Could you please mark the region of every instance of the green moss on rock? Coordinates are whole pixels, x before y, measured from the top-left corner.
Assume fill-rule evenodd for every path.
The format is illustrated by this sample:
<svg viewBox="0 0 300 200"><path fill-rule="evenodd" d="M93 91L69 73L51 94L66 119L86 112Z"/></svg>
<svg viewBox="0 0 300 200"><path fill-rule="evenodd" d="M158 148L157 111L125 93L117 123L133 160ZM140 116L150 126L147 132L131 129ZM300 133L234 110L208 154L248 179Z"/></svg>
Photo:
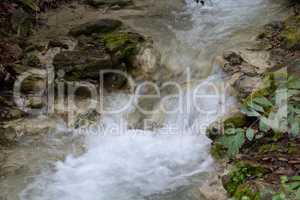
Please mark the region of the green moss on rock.
<svg viewBox="0 0 300 200"><path fill-rule="evenodd" d="M227 118L224 122L224 127L226 128L230 127L229 128L233 127L237 128L238 127L242 127L247 123L246 116L244 114L240 113L237 113L235 114L231 117Z"/></svg>
<svg viewBox="0 0 300 200"><path fill-rule="evenodd" d="M266 172L266 171L263 167L259 166L253 166L249 164L242 163L238 163L228 175L224 178L223 179L223 184L225 189L226 189L230 196L234 196L239 186L247 182L247 180L255 178L261 178Z"/></svg>
<svg viewBox="0 0 300 200"><path fill-rule="evenodd" d="M124 32L113 32L115 33L110 33L105 35L104 38L105 45L108 50L112 53L120 52L120 56L124 59L128 59L132 56L136 55L137 51L138 51L138 47L140 43L145 41L145 39L140 35L136 33Z"/></svg>

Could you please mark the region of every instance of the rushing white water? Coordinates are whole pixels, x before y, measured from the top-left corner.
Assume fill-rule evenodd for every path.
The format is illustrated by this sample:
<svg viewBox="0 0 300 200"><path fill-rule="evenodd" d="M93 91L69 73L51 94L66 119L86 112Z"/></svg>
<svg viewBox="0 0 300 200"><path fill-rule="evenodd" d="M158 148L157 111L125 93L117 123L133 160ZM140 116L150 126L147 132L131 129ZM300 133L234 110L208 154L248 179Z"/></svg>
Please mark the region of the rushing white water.
<svg viewBox="0 0 300 200"><path fill-rule="evenodd" d="M166 121L169 125L180 125L171 128L166 126L156 131L130 130L126 128L126 119L125 126L121 126L122 115L105 115L102 121L104 126L95 131L88 138L88 151L83 155L78 157L68 156L64 162L57 162L54 173L40 175L21 195L21 199L25 200L50 200L54 199L61 200L106 200L117 199L122 200L145 199L152 195L166 192L166 191L175 189L180 186L189 185L189 178L193 175L201 172L210 170L212 160L208 152L210 141L204 134L204 130L202 126L211 122L216 118L220 109L220 98L223 95L208 99L201 98L196 101L187 108L190 112L178 113L167 116ZM118 106L128 100L123 94L113 94L105 99L111 103L111 99L118 100L106 106ZM187 106L186 98L190 95L194 95L195 90L191 90L183 93L172 104L177 107L180 102ZM201 84L202 88L198 90L207 93L211 89L209 84L220 80L214 77ZM209 110L214 112L209 113L197 110L196 105L210 105ZM184 101L178 101L181 97ZM184 125L180 122L186 122Z"/></svg>
<svg viewBox="0 0 300 200"><path fill-rule="evenodd" d="M212 90L209 84L213 83L218 88L222 86L221 76L217 75L212 75L200 84L200 89L195 85L190 89L180 93L176 99L168 101L169 106L177 107L184 106L184 110L164 115L164 122L162 127L154 130L135 130L127 128L127 113L132 112L132 107L121 114L109 115L103 115L98 129L92 129L87 132L86 142L87 150L84 154L78 157L70 155L64 160L56 163L53 171L45 171L35 178L23 191L19 196L23 200L110 200L114 199L121 200L136 200L151 199L150 196L157 195L160 200L159 195L175 190L179 187L192 185L190 178L200 173L211 170L212 166L212 160L209 154L210 141L205 135L205 128L221 114L226 111L233 102L233 98L228 98L222 91L213 98L202 98L195 100L191 97L195 94L209 94ZM178 41L177 48L169 58L169 65L175 65L180 68L200 68L196 64L200 62L206 65L211 61L209 56L204 60L204 55L196 56L205 50L205 55L210 54L212 50L216 50L214 46L224 43L233 32L239 30L240 26L249 24L258 11L267 11L263 0L208 0L205 7L201 8L192 0L186 0L187 6L185 12L191 15L193 26L190 30L180 31L173 28ZM106 107L113 109L130 99L130 95L114 93L105 98Z"/></svg>

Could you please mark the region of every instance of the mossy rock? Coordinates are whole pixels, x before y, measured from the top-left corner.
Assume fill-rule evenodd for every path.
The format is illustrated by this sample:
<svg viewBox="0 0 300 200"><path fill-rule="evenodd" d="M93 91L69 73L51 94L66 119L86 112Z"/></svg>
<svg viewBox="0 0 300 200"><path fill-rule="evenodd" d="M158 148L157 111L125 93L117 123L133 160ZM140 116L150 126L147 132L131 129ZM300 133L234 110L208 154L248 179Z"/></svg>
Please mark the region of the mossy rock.
<svg viewBox="0 0 300 200"><path fill-rule="evenodd" d="M95 49L93 50L82 50L68 51L64 51L56 55L53 62L56 72L62 70L65 74L64 78L68 81L78 81L90 78L99 80L99 74L100 70L111 69L112 67L111 59L110 55L106 54L101 50Z"/></svg>
<svg viewBox="0 0 300 200"><path fill-rule="evenodd" d="M26 115L25 114L25 113L15 106L12 100L10 99L5 98L0 96L0 121L6 121L20 118Z"/></svg>
<svg viewBox="0 0 300 200"><path fill-rule="evenodd" d="M293 17L289 17L285 22L285 28L280 35L283 40L285 48L290 49L300 49L300 16L291 16Z"/></svg>
<svg viewBox="0 0 300 200"><path fill-rule="evenodd" d="M245 163L237 163L233 168L228 175L223 177L223 183L224 187L230 196L234 196L239 186L245 183L250 179L255 179L263 177L267 172L268 171L264 168L258 165L256 166Z"/></svg>
<svg viewBox="0 0 300 200"><path fill-rule="evenodd" d="M115 33L110 33L105 35L104 38L105 47L112 53L119 53L119 55L120 59L124 59L125 61L129 61L131 57L136 55L138 52L138 48L141 43L145 42L145 38L139 34L138 33L124 32L113 32Z"/></svg>
<svg viewBox="0 0 300 200"><path fill-rule="evenodd" d="M225 119L224 123L224 127L226 128L230 128L234 127L235 128L239 127L243 127L247 122L246 116L243 114L239 112L236 113L232 116L226 119Z"/></svg>

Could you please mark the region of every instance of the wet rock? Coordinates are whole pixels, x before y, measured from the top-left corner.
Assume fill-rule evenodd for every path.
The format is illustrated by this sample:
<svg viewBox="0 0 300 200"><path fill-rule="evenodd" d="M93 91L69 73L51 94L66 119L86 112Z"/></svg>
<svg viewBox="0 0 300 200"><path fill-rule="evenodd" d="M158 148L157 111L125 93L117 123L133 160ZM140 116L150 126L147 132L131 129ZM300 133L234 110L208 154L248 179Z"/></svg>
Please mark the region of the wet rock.
<svg viewBox="0 0 300 200"><path fill-rule="evenodd" d="M25 113L15 106L12 100L4 97L0 96L0 121L5 121L17 119L22 117L26 114Z"/></svg>
<svg viewBox="0 0 300 200"><path fill-rule="evenodd" d="M250 77L252 76L242 76L239 80L235 82L234 86L239 92L238 96L242 99L247 97L248 96L257 88L262 84L262 78L258 76Z"/></svg>
<svg viewBox="0 0 300 200"><path fill-rule="evenodd" d="M121 27L122 23L121 21L113 19L100 19L94 22L89 22L78 26L73 28L69 31L69 34L76 37L83 34L86 35L90 35L93 33L106 33L114 31L120 27Z"/></svg>
<svg viewBox="0 0 300 200"><path fill-rule="evenodd" d="M0 123L0 143L3 145L7 145L14 144L18 142L24 137L28 136L32 136L49 133L47 132L51 131L55 131L57 121L54 119L43 116L39 116L41 117L33 118L22 118L5 122Z"/></svg>
<svg viewBox="0 0 300 200"><path fill-rule="evenodd" d="M47 80L45 74L44 75L40 74L33 74L35 73L28 75L20 84L20 92L23 94L43 94L47 89Z"/></svg>
<svg viewBox="0 0 300 200"><path fill-rule="evenodd" d="M212 175L207 180L199 189L200 191L207 200L225 200L229 199L227 197L226 190L223 188L221 180L216 175Z"/></svg>
<svg viewBox="0 0 300 200"><path fill-rule="evenodd" d="M278 31L282 31L285 27L285 24L281 21L274 21L270 23L265 26L265 29L270 30L270 32Z"/></svg>
<svg viewBox="0 0 300 200"><path fill-rule="evenodd" d="M87 4L88 3L93 6L97 7L104 6L118 6L122 7L126 6L131 5L133 4L132 0L87 0Z"/></svg>
<svg viewBox="0 0 300 200"><path fill-rule="evenodd" d="M148 60L145 59L145 52L147 48L147 56L152 52L149 44L148 46L148 41L141 35L137 33L126 31L118 32L107 33L103 35L94 34L91 36L83 36L78 37L78 44L74 51L63 51L55 56L53 63L55 67L55 71L57 72L61 70L64 72L64 76L67 81L92 80L99 80L99 75L102 70L117 70L121 72L133 74L135 72L144 70ZM104 74L104 83L106 87L119 89L123 87L127 81L125 77L114 72ZM140 56L142 53L143 57Z"/></svg>
<svg viewBox="0 0 300 200"><path fill-rule="evenodd" d="M56 72L62 69L65 74L65 79L69 81L77 81L87 79L93 79L98 80L99 76L100 70L108 69L112 69L112 64L110 55L103 51L103 49L92 49L84 51L86 50L65 51L60 53L55 56L53 63L55 67Z"/></svg>
<svg viewBox="0 0 300 200"><path fill-rule="evenodd" d="M68 49L69 48L68 45L58 40L50 40L48 44L48 48L52 48L59 47L59 48Z"/></svg>
<svg viewBox="0 0 300 200"><path fill-rule="evenodd" d="M145 38L139 34L138 33L126 32L113 32L115 33L110 33L104 36L104 41L106 49L109 51L113 58L114 64L123 62L127 64L132 66L133 62L134 59L138 52L141 45L141 44L145 42Z"/></svg>
<svg viewBox="0 0 300 200"><path fill-rule="evenodd" d="M270 60L270 52L264 51L259 51L240 49L241 50L228 51L223 54L223 58L220 64L224 72L229 75L228 82L237 90L239 98L243 98L247 96L258 87L261 82L261 78L263 74L272 68L274 64Z"/></svg>
<svg viewBox="0 0 300 200"><path fill-rule="evenodd" d="M43 109L41 108L45 107L45 101L46 103L45 99L44 99L41 97L35 96L31 96L33 97L28 97L26 100L25 106L28 108L35 109Z"/></svg>
<svg viewBox="0 0 300 200"><path fill-rule="evenodd" d="M234 65L233 66L242 64L243 60L244 61L242 57L237 53L233 51L227 51L229 52L225 52L223 56L225 60L229 62L230 65Z"/></svg>
<svg viewBox="0 0 300 200"><path fill-rule="evenodd" d="M91 109L84 113L80 113L76 116L72 125L70 125L76 129L79 129L88 128L96 124L96 122L98 122L100 118L100 114L95 110Z"/></svg>

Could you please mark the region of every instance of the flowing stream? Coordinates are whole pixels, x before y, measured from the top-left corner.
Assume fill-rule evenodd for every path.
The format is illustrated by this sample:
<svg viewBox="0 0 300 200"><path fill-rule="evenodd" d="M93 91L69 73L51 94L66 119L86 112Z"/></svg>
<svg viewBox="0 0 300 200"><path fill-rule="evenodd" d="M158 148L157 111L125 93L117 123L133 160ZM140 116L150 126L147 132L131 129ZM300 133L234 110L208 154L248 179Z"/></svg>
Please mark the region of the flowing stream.
<svg viewBox="0 0 300 200"><path fill-rule="evenodd" d="M213 161L209 154L210 141L205 135L205 128L219 116L235 104L235 99L221 89L223 85L222 74L218 68L213 63L213 58L225 49L251 41L260 26L278 16L282 13L279 0L208 0L203 8L192 0L186 0L184 7L173 11L168 6L160 8L165 12L162 16L150 15L140 19L127 19L139 30L152 36L159 47L162 54L162 61L174 75L176 82L185 87L172 99L162 99L156 106L163 105L176 112L166 114L161 112L153 114L149 117L154 120L159 119L160 126L148 130L128 128L129 119L135 116L129 115L136 109L132 104L128 104L132 96L125 93L117 92L107 95L104 100L105 108L114 110L126 104L128 108L117 114L103 114L99 127L86 131L84 142L85 149L84 153L77 155L70 153L66 158L56 162L51 161L52 167L46 168L31 176L21 183L15 180L23 177L17 177L1 184L10 184L19 189L10 190L12 194L8 194L8 199L35 200L135 200L158 199L162 200L173 199L203 199L202 195L194 196L189 194L190 188L199 186L205 179L207 173L214 170ZM219 95L209 96L203 98L193 99L193 95L212 94L217 87ZM59 139L52 139L51 145ZM57 147L51 147L48 151L52 151ZM72 143L69 138L65 143ZM55 154L60 154L58 149ZM188 74L190 79L186 80Z"/></svg>

